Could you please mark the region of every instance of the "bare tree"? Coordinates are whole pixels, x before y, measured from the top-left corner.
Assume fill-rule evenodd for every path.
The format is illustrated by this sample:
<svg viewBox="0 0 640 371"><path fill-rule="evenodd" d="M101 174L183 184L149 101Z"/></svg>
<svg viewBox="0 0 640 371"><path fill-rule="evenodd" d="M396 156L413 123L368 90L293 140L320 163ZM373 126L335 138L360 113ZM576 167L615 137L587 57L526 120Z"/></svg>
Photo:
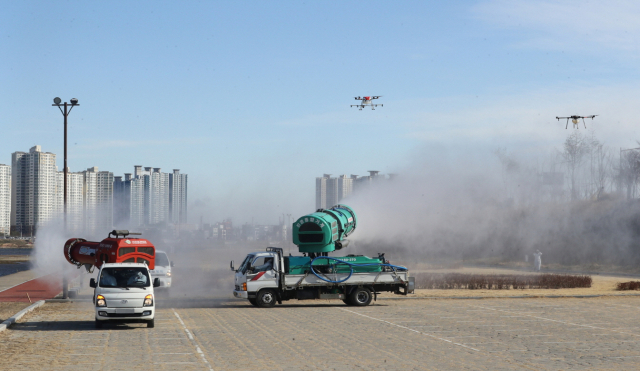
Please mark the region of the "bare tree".
<svg viewBox="0 0 640 371"><path fill-rule="evenodd" d="M640 174L640 153L639 149L631 149L629 150L622 150L620 154L620 162L618 172L619 180L623 188L626 188L627 198L629 199L634 198Z"/></svg>
<svg viewBox="0 0 640 371"><path fill-rule="evenodd" d="M585 156L589 151L589 146L584 136L578 131L575 131L566 138L564 145L564 151L562 152L562 156L565 162L570 180L570 189L571 199L574 200L578 198L577 178L581 166L584 160Z"/></svg>
<svg viewBox="0 0 640 371"><path fill-rule="evenodd" d="M521 205L531 204L535 204L539 202L541 197L541 185L540 172L538 168L535 164L528 164L518 161L511 153L507 153L506 149L498 149L493 152L498 158L502 166L502 177L506 199Z"/></svg>
<svg viewBox="0 0 640 371"><path fill-rule="evenodd" d="M510 179L514 173L518 172L520 167L517 161L514 160L507 152L506 148L500 148L493 151L498 158L501 164L502 175L502 179L504 187L505 194L507 198L513 197L511 190Z"/></svg>
<svg viewBox="0 0 640 371"><path fill-rule="evenodd" d="M603 144L600 144L595 150L595 182L597 189L597 199L603 193L612 182L612 177L614 176L613 169L613 158L611 149L603 146Z"/></svg>
<svg viewBox="0 0 640 371"><path fill-rule="evenodd" d="M591 197L599 198L610 182L610 177L613 176L612 167L613 167L611 149L604 147L603 143L596 138L592 131L591 134L587 141L586 141L589 159L589 181L585 194Z"/></svg>

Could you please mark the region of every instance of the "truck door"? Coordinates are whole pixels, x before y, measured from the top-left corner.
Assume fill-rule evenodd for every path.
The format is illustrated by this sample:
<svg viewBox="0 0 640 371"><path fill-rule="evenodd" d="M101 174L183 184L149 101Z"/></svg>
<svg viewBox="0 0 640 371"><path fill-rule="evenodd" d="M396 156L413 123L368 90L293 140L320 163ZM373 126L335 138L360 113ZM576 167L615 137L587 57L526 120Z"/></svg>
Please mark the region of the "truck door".
<svg viewBox="0 0 640 371"><path fill-rule="evenodd" d="M236 271L235 276L235 290L239 291L243 291L243 284L246 284L247 280L246 274L247 274L251 262L254 258L254 254L249 254L243 261L239 267Z"/></svg>
<svg viewBox="0 0 640 371"><path fill-rule="evenodd" d="M261 254L258 254L251 263L250 267L247 273L247 292L257 292L263 288L278 288L278 265L279 263L276 255L271 253L265 253Z"/></svg>

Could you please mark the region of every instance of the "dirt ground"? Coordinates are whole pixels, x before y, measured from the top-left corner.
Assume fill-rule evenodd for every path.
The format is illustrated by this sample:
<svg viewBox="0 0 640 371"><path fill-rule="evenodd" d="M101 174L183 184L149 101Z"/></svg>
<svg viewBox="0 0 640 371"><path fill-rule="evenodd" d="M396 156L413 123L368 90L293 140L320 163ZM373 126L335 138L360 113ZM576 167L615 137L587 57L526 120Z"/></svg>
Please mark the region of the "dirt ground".
<svg viewBox="0 0 640 371"><path fill-rule="evenodd" d="M21 262L26 262L30 261L30 256L28 255L0 255L0 264L11 264Z"/></svg>
<svg viewBox="0 0 640 371"><path fill-rule="evenodd" d="M23 309L24 309L31 305L31 303L17 302L0 302L0 323L6 320L12 316L16 314Z"/></svg>
<svg viewBox="0 0 640 371"><path fill-rule="evenodd" d="M601 295L640 295L640 292L634 291L616 291L616 284L620 282L636 281L640 278L600 275L591 275L593 282L592 287L588 288L562 289L529 289L515 290L511 289L507 290L478 290L462 289L454 290L432 289L417 289L415 295L409 295L415 297L504 297L523 296L534 297L557 296L578 296ZM461 268L459 269L415 270L411 271L412 274L427 272L430 273L451 273L474 274L515 274L519 275L530 274L542 274L540 273L509 269L497 268ZM397 295L385 293L379 297L397 297Z"/></svg>
<svg viewBox="0 0 640 371"><path fill-rule="evenodd" d="M0 239L0 248L33 248L33 244L27 241L23 240L14 240Z"/></svg>
<svg viewBox="0 0 640 371"><path fill-rule="evenodd" d="M639 329L631 319L637 317L638 299L629 297L576 298L509 300L497 299L475 300L382 300L369 307L348 307L338 300L291 302L268 309L252 307L247 301L227 300L212 304L157 308L155 328L150 329L141 324L112 324L100 329L94 327L94 314L91 302L48 303L25 316L9 330L0 334L0 370L96 370L115 371L151 368L155 371L170 370L441 370L640 370Z"/></svg>

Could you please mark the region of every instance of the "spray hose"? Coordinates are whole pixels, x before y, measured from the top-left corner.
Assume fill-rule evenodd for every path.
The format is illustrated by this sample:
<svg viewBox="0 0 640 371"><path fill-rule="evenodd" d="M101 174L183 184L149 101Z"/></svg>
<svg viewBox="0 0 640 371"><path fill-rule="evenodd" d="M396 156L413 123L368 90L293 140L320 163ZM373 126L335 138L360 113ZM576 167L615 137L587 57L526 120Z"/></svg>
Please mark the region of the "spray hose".
<svg viewBox="0 0 640 371"><path fill-rule="evenodd" d="M341 283L347 281L351 277L354 272L352 267L376 266L385 267L389 267L395 270L398 269L398 270L407 271L408 269L402 266L398 266L386 263L351 263L346 261L331 257L323 256L319 256L312 260L310 264L310 269L313 274L320 279L327 282L332 283ZM318 259L326 259L335 261L339 264L344 264L350 266L350 271L347 277L341 280L330 280L319 275L313 268L313 263Z"/></svg>

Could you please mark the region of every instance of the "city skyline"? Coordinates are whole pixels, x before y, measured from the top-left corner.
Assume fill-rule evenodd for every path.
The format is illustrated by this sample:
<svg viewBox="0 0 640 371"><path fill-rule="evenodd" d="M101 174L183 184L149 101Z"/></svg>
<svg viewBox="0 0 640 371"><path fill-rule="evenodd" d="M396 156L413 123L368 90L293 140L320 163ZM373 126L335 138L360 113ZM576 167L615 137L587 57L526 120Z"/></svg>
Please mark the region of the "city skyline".
<svg viewBox="0 0 640 371"><path fill-rule="evenodd" d="M143 172L141 165L136 165L134 178L130 173L124 175L128 181L135 181L140 186L134 186L136 199L124 198L122 176L115 177L112 171L100 171L96 166L77 172L67 171L67 193L66 224L69 231L83 232L92 235L100 235L116 226L123 228L147 227L162 224L183 225L187 223L187 174L181 174L178 168L171 173L162 173L160 168L147 167ZM26 152L19 151L13 152L11 166L0 164L0 234L9 234L9 230L20 235L34 235L39 228L57 220L64 214L64 172L57 169L55 153L43 152L40 145L35 145Z"/></svg>

